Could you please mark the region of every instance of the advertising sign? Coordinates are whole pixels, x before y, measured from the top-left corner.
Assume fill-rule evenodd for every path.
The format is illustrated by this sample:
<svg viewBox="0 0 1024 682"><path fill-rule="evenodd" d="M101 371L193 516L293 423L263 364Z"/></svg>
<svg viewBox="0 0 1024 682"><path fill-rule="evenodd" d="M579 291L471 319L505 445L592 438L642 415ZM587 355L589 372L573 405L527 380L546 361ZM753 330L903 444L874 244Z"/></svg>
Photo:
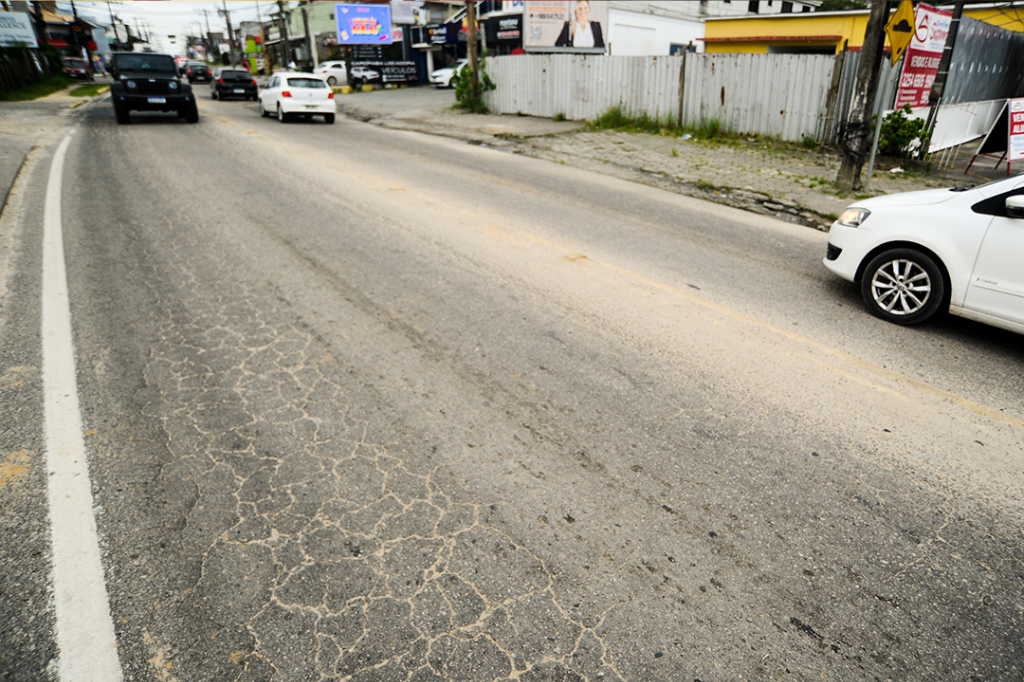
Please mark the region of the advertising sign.
<svg viewBox="0 0 1024 682"><path fill-rule="evenodd" d="M496 44L504 42L509 42L518 44L521 40L522 34L522 15L512 15L510 16L498 16L489 18L485 22L485 27L486 37L488 45Z"/></svg>
<svg viewBox="0 0 1024 682"><path fill-rule="evenodd" d="M606 33L608 25L608 0L538 0L525 4L523 14L523 47L530 51L549 51L595 53L601 54L605 52L607 38Z"/></svg>
<svg viewBox="0 0 1024 682"><path fill-rule="evenodd" d="M415 62L407 61L361 60L350 62L350 74L353 78L365 82L404 83L417 83L417 70Z"/></svg>
<svg viewBox="0 0 1024 682"><path fill-rule="evenodd" d="M392 44L390 4L374 5L335 4L335 15L337 23L338 44L350 45L361 44Z"/></svg>
<svg viewBox="0 0 1024 682"><path fill-rule="evenodd" d="M913 107L928 106L928 96L936 75L950 26L952 14L946 11L939 10L924 4L919 4L916 11L913 37L907 50L903 69L900 79L895 105L897 109L907 104Z"/></svg>
<svg viewBox="0 0 1024 682"><path fill-rule="evenodd" d="M1018 98L1009 100L1009 128L1008 151L1008 160L1011 162L1020 160L1024 160L1024 98Z"/></svg>
<svg viewBox="0 0 1024 682"><path fill-rule="evenodd" d="M0 47L23 47L38 48L38 44L29 15L25 13L0 11Z"/></svg>

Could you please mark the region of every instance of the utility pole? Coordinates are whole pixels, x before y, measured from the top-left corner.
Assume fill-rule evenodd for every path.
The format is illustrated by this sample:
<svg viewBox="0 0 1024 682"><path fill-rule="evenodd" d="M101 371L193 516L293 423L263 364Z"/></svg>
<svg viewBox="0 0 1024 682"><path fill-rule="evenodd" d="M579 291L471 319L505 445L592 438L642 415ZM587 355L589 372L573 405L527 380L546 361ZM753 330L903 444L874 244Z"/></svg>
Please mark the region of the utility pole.
<svg viewBox="0 0 1024 682"><path fill-rule="evenodd" d="M479 98L480 90L478 67L477 42L476 17L476 4L475 0L468 0L466 4L467 6L467 40L469 64L471 71L471 82L470 84L474 99Z"/></svg>
<svg viewBox="0 0 1024 682"><path fill-rule="evenodd" d="M81 20L78 14L74 1L72 0L71 5L75 19L75 29L74 33L80 48L81 37L86 29L85 25ZM86 41L85 46L88 66L92 69L94 67L92 50L87 46L91 39L92 35L85 35Z"/></svg>
<svg viewBox="0 0 1024 682"><path fill-rule="evenodd" d="M880 68L885 37L884 28L889 15L890 3L886 0L872 0L861 55L850 113L842 144L843 152L842 162L836 178L836 188L845 192L861 188L861 173L870 147L872 105L875 101L880 78Z"/></svg>
<svg viewBox="0 0 1024 682"><path fill-rule="evenodd" d="M209 44L212 43L210 26L209 21L209 10L204 8L200 10L204 15L206 23L206 35L204 41L204 47L207 53L205 58L208 63L210 60L210 55Z"/></svg>
<svg viewBox="0 0 1024 682"><path fill-rule="evenodd" d="M284 52L282 58L282 67L288 68L291 61L291 50L288 32L289 14L285 8L285 4L284 0L277 0L279 11L279 23Z"/></svg>
<svg viewBox="0 0 1024 682"><path fill-rule="evenodd" d="M107 1L108 9L110 15L111 29L113 30L115 42L119 50L123 49L119 38L114 16L111 4L109 0Z"/></svg>
<svg viewBox="0 0 1024 682"><path fill-rule="evenodd" d="M307 50L309 51L313 64L313 70L315 71L318 66L318 62L317 47L311 38L308 20L307 5L310 3L306 0L301 7L301 11L303 20Z"/></svg>
<svg viewBox="0 0 1024 682"><path fill-rule="evenodd" d="M226 4L226 0L222 0L223 10L218 10L218 13L225 17L228 29L229 39L230 61L232 67L236 66L235 43L235 38L229 12Z"/></svg>
<svg viewBox="0 0 1024 682"><path fill-rule="evenodd" d="M42 14L42 10L40 2L38 0L32 3L33 9L33 17L36 32L39 43L44 44L48 41L48 34L46 28L46 24Z"/></svg>
<svg viewBox="0 0 1024 682"><path fill-rule="evenodd" d="M934 127L940 102L943 96L952 56L954 46L965 2L961 1L955 3L950 25L936 77L929 92L929 112L926 126L926 130L931 132Z"/></svg>

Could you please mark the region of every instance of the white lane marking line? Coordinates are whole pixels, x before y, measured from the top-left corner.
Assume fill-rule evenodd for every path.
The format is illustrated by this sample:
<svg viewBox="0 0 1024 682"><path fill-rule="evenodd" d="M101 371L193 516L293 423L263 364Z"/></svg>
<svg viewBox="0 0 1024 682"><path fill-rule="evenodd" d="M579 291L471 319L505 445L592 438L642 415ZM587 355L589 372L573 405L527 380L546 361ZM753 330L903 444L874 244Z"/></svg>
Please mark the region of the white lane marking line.
<svg viewBox="0 0 1024 682"><path fill-rule="evenodd" d="M42 297L42 363L46 445L47 487L53 558L53 580L60 679L65 682L119 682L122 677L99 547L77 389L74 353L62 231L61 204L63 166L73 132L62 140L52 161L45 200Z"/></svg>

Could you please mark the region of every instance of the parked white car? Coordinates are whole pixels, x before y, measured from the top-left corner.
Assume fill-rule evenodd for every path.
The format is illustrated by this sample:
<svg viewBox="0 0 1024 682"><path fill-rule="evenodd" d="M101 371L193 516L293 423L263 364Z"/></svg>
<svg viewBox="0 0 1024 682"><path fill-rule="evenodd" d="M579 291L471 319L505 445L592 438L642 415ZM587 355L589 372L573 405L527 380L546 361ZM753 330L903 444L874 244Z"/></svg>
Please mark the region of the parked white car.
<svg viewBox="0 0 1024 682"><path fill-rule="evenodd" d="M258 109L262 116L276 115L279 121L284 122L295 116L306 118L315 115L322 115L328 124L334 124L336 116L336 104L333 91L319 75L308 73L298 73L287 72L273 74L266 88L259 93Z"/></svg>
<svg viewBox="0 0 1024 682"><path fill-rule="evenodd" d="M903 325L917 324L946 309L953 314L1024 334L1024 176L1017 176L981 185L948 189L919 191L872 198L852 204L831 226L824 266L847 280L859 283L862 296L870 312L883 319Z"/></svg>
<svg viewBox="0 0 1024 682"><path fill-rule="evenodd" d="M455 65L433 71L429 77L429 82L434 86L447 88L452 86L452 79L468 64L468 60L464 59L460 59Z"/></svg>
<svg viewBox="0 0 1024 682"><path fill-rule="evenodd" d="M378 80L381 77L379 72L373 69L363 66L356 66L351 69L351 77L353 82L357 84L364 84L370 81Z"/></svg>
<svg viewBox="0 0 1024 682"><path fill-rule="evenodd" d="M347 67L345 61L328 61L320 64L316 72L320 77L324 78L329 85L333 87L339 84L348 84Z"/></svg>

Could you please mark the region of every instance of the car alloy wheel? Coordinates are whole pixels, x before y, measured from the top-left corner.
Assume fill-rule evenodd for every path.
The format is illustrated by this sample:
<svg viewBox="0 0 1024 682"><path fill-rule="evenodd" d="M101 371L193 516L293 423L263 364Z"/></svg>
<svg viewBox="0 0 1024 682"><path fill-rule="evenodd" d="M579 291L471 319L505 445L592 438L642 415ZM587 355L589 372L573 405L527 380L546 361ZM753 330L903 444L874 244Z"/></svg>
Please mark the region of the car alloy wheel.
<svg viewBox="0 0 1024 682"><path fill-rule="evenodd" d="M277 109L277 118L279 122L285 122L286 116L279 102Z"/></svg>
<svg viewBox="0 0 1024 682"><path fill-rule="evenodd" d="M267 117L268 113L265 109L261 98L258 101L258 111L261 117Z"/></svg>
<svg viewBox="0 0 1024 682"><path fill-rule="evenodd" d="M327 83L331 86L335 86L337 82L336 78L334 76L330 76L327 80Z"/></svg>
<svg viewBox="0 0 1024 682"><path fill-rule="evenodd" d="M894 249L878 255L867 265L861 283L862 295L869 310L878 317L897 324L910 325L922 322L937 312L946 297L946 286L941 270L929 256L911 249Z"/></svg>

